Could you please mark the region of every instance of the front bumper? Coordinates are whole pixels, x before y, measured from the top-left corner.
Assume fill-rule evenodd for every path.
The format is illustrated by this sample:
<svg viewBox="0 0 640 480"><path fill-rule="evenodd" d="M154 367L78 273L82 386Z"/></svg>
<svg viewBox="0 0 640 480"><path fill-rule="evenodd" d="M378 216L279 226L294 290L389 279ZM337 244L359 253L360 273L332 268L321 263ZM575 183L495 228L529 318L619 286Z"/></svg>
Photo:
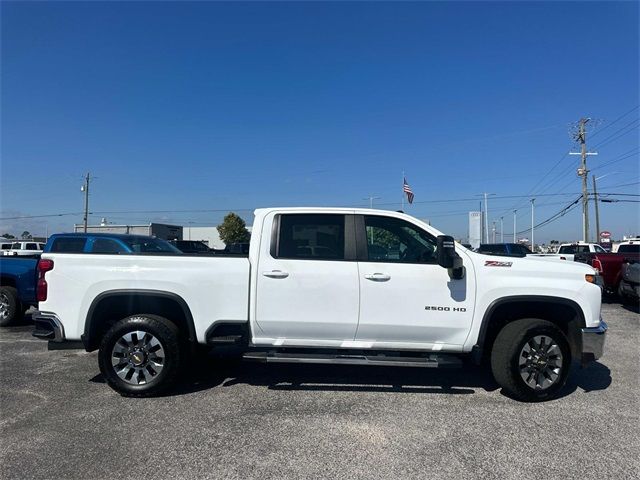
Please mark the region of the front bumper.
<svg viewBox="0 0 640 480"><path fill-rule="evenodd" d="M36 311L32 316L34 323L34 329L32 333L33 336L41 339L59 343L64 342L65 340L64 328L58 317L55 314L51 313Z"/></svg>
<svg viewBox="0 0 640 480"><path fill-rule="evenodd" d="M604 321L600 320L600 324L596 327L582 328L582 357L581 361L583 366L590 362L597 360L603 355L605 339L608 328L607 324Z"/></svg>

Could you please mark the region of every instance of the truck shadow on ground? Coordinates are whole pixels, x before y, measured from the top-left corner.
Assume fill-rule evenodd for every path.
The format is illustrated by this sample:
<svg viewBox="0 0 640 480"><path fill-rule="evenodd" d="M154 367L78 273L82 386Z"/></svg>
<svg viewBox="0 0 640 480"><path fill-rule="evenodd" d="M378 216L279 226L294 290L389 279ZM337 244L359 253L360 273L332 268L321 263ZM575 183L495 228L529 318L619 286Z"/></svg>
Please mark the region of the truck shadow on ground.
<svg viewBox="0 0 640 480"><path fill-rule="evenodd" d="M265 387L272 390L295 391L374 392L414 393L460 395L469 395L481 390L490 392L500 389L488 369L470 365L460 369L433 369L393 367L283 364L269 365L230 359L217 359L205 357L189 368L189 373L179 385L162 396L180 396L214 388L223 388L238 385L247 385ZM608 389L612 381L610 369L597 361L583 370L574 364L568 380L559 397L567 396L579 389L586 392ZM104 382L99 374L91 380L95 382Z"/></svg>
<svg viewBox="0 0 640 480"><path fill-rule="evenodd" d="M618 304L625 310L635 313L640 313L640 302L635 302L631 300L626 301L621 299L617 297L609 296L603 296L602 303L605 304Z"/></svg>

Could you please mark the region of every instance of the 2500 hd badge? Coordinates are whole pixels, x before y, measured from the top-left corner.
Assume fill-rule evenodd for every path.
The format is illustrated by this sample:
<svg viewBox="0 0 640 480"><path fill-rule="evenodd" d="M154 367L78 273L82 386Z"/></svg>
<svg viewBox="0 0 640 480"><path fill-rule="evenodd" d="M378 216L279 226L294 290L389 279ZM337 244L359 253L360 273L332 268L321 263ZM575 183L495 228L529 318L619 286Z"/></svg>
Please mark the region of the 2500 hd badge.
<svg viewBox="0 0 640 480"><path fill-rule="evenodd" d="M440 311L445 311L462 312L466 312L466 308L462 307L456 307L436 306L425 306L425 310Z"/></svg>

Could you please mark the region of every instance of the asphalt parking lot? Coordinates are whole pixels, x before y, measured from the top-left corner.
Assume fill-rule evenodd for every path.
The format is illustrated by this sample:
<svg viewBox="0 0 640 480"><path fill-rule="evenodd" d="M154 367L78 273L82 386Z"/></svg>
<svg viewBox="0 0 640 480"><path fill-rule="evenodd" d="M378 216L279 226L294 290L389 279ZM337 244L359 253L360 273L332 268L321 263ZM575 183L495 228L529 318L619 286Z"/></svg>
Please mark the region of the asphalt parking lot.
<svg viewBox="0 0 640 480"><path fill-rule="evenodd" d="M639 329L640 313L613 303L603 305L603 317L611 326L605 356L587 369L575 369L560 399L540 404L521 404L502 395L490 377L480 369L432 370L381 367L283 366L211 361L169 396L149 399L124 399L104 384L99 374L95 352L47 350L46 343L30 337L30 324L0 330L0 477L5 478L341 478L510 478L621 479L640 478Z"/></svg>

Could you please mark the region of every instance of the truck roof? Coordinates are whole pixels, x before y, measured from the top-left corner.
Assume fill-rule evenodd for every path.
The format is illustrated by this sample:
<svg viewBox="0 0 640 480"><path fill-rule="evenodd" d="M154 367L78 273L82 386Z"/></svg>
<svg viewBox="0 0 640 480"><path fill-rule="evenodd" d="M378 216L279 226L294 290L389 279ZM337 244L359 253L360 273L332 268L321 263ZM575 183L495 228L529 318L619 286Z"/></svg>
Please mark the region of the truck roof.
<svg viewBox="0 0 640 480"><path fill-rule="evenodd" d="M59 233L51 235L49 238L58 237L85 237L108 238L114 238L123 240L137 238L157 238L155 237L151 237L146 235L132 234L108 233L89 233L79 232L77 233Z"/></svg>

